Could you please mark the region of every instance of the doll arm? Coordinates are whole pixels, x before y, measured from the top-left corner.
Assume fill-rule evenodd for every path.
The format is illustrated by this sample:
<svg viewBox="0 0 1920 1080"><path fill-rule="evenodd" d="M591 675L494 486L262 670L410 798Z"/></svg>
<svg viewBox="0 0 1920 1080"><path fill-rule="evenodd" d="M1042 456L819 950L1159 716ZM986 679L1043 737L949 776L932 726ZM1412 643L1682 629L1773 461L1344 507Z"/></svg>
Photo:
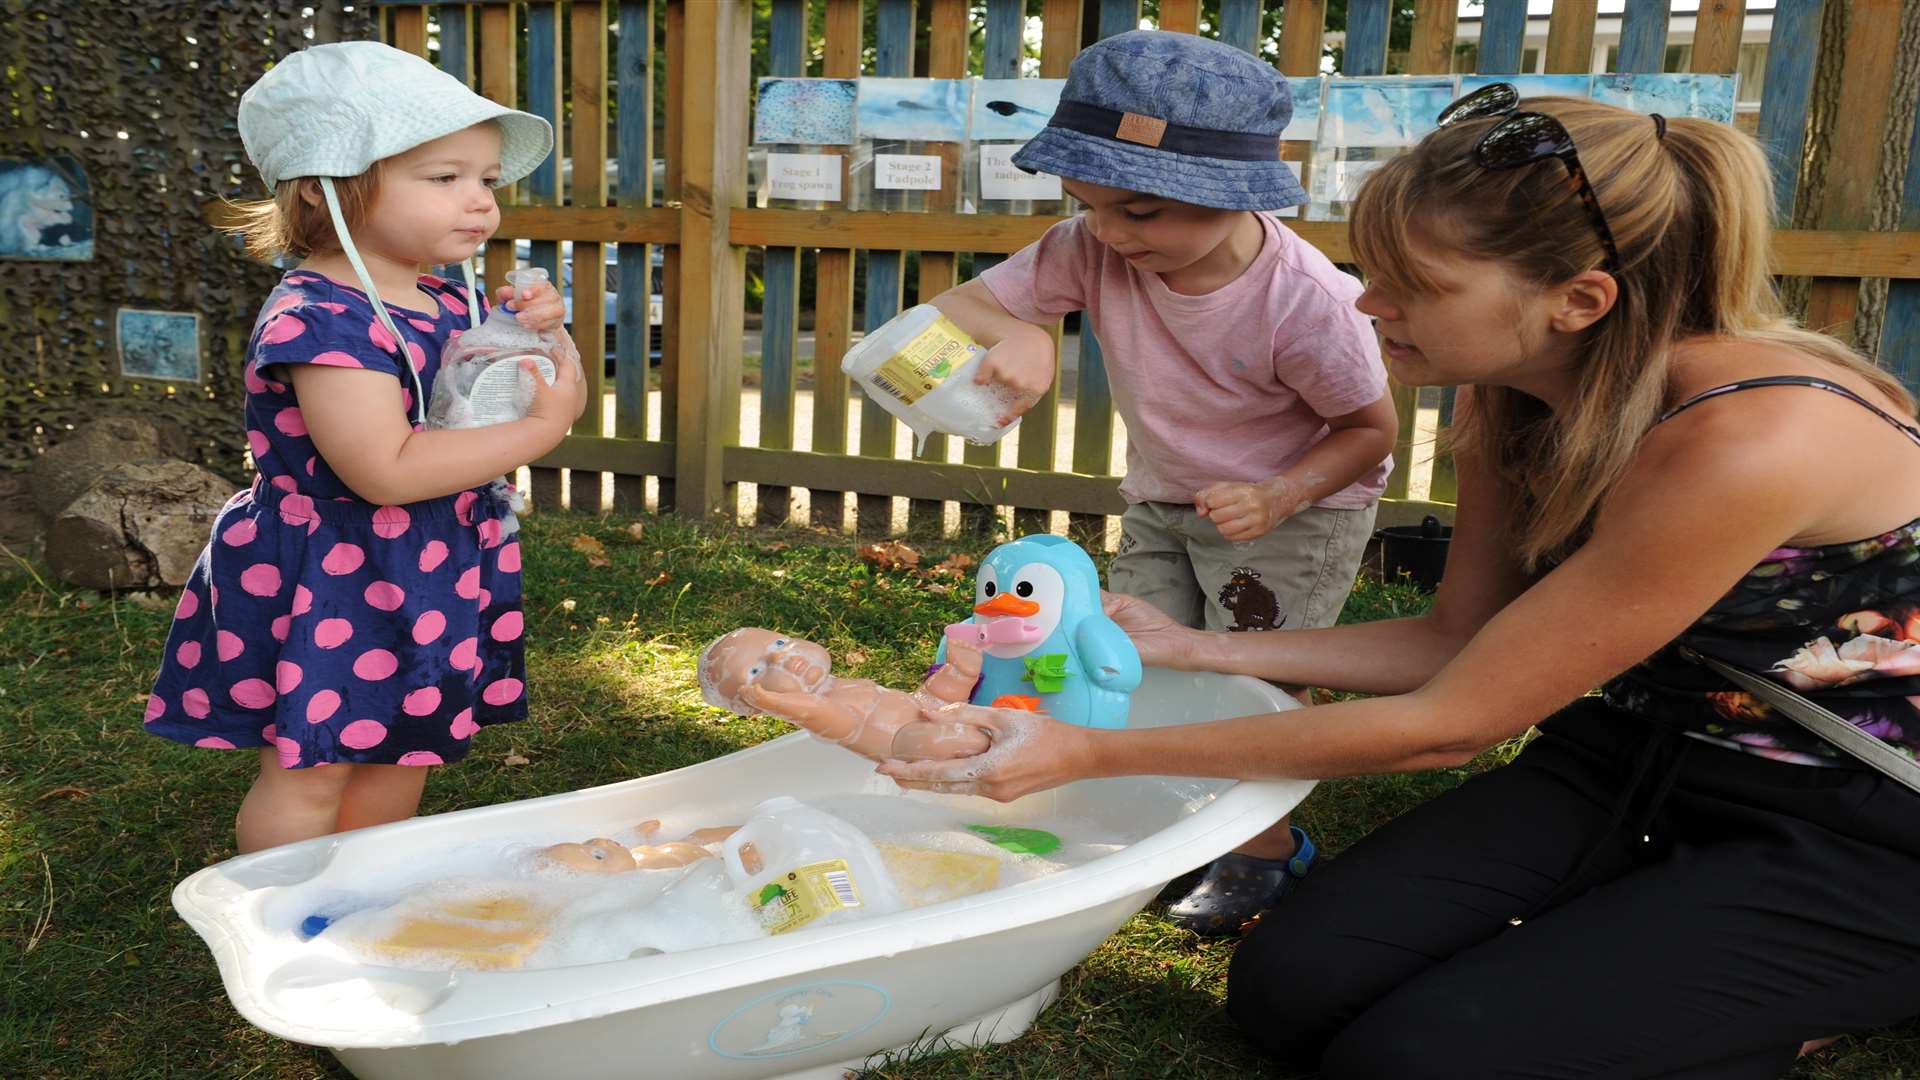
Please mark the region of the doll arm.
<svg viewBox="0 0 1920 1080"><path fill-rule="evenodd" d="M981 674L983 654L976 645L950 636L947 642L946 661L922 682L920 698L933 700L929 703L943 704L967 702L970 698Z"/></svg>
<svg viewBox="0 0 1920 1080"><path fill-rule="evenodd" d="M849 711L819 695L800 691L772 691L760 686L748 686L740 692L739 698L762 712L782 718L820 737L837 743L860 731L863 718L851 715Z"/></svg>

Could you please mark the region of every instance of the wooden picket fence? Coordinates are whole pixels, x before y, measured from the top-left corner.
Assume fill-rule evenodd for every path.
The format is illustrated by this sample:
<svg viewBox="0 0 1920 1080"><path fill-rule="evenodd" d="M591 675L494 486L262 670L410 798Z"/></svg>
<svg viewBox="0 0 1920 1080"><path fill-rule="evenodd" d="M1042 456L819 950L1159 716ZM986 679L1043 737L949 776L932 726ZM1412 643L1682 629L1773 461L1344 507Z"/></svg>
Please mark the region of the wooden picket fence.
<svg viewBox="0 0 1920 1080"><path fill-rule="evenodd" d="M560 508L565 469L573 510L602 510L602 474L610 473L615 507L643 508L648 477L656 478L658 508L701 517L733 512L737 484L758 484L759 521L786 521L792 489L807 489L813 524L840 528L851 496L861 533L886 532L896 497L908 498L910 525L938 528L948 503L958 503L963 528L990 529L1000 508L1013 507L1016 528L1046 528L1049 511L1068 511L1074 532L1093 538L1122 507L1112 455L1114 411L1096 341L1085 331L1076 377L1070 470L1056 470L1059 386L1025 417L1013 466L999 465L998 447L970 447L952 464L942 436L915 459L897 459L895 421L879 408L864 408L853 431L847 380L836 361L853 341L856 251L866 251L863 327L871 329L901 311L904 254L918 251L920 301L954 284L957 253L974 252L976 271L1035 240L1058 218L955 213L960 147L938 147L948 171L924 213L783 210L747 207L750 0L503 0L425 5L384 1L391 42L429 56L429 19L438 24L438 62L489 96L566 124L558 152L504 198L503 224L486 257L492 284L513 261L515 239L531 241L533 262L559 272L560 242L571 240L575 327L596 327L605 317L603 244L615 244L624 287L617 291L612 428L590 407L567 440L532 471L535 505ZM1863 277L1894 278L1881 362L1920 389L1920 123L1916 125L1899 232L1871 232L1866 209L1882 160L1901 0L1855 0L1848 41L1818 43L1822 0L1776 2L1758 134L1777 165L1777 205L1784 221L1795 200L1816 60L1823 46L1847 51L1836 135L1818 228L1776 234L1776 272L1815 278L1810 323L1827 328L1851 326ZM982 70L969 70L970 0L771 0L769 74L803 76L817 44L825 76L1018 77L1028 0L986 0ZM1138 27L1141 0L1043 0L1041 77L1063 77L1082 41ZM1407 499L1415 455L1413 391L1395 387L1402 428L1382 524L1450 515L1455 489L1449 460L1435 457L1427 501ZM745 249L766 250L758 446L740 446ZM1341 75L1376 75L1386 71L1391 0L1349 0ZM1598 0L1557 0L1544 53L1547 72L1585 73L1592 58ZM1736 69L1745 0L1701 0L1691 70L1720 74ZM1665 0L1626 0L1618 71L1661 71L1671 15ZM1456 40L1457 0L1417 0L1407 74L1448 72ZM1483 75L1520 70L1527 0L1485 0L1477 63ZM796 347L803 251L816 252L811 450L795 450L798 393ZM1320 73L1326 0L1286 0L1278 66L1288 76ZM658 418L649 423L647 277L652 245L664 246L665 309ZM1267 0L1219 0L1218 37L1253 50ZM1286 222L1338 263L1350 261L1345 222ZM1159 27L1198 33L1201 0L1160 0ZM577 333L594 401L605 392L601 334ZM866 3L875 5L874 70L861 70ZM824 3L824 41L808 41L808 5ZM926 20L928 56L917 70L913 55L919 20ZM617 93L617 126L609 146L608 87ZM665 102L653 102L655 65L664 65ZM664 191L654 191L653 158L665 157ZM664 4L665 41L655 41L655 4ZM653 146L656 106L664 117L664 147Z"/></svg>

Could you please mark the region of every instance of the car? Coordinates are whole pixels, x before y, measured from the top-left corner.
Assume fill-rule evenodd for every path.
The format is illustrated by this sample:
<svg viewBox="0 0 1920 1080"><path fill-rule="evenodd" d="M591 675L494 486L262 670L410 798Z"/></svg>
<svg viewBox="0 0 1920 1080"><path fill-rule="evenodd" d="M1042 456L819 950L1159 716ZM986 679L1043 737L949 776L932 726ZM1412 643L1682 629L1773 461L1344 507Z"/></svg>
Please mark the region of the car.
<svg viewBox="0 0 1920 1080"><path fill-rule="evenodd" d="M619 293L622 283L617 244L603 244L605 272L604 335L607 374L613 374L617 347L616 331ZM662 358L664 249L655 244L651 251L651 263L649 275L647 356L649 364L658 364ZM562 278L561 289L566 308L565 318L571 327L574 321L572 241L560 241L560 256ZM530 240L515 240L516 263L526 265L532 263L532 246ZM574 327L573 332L578 336L579 328Z"/></svg>

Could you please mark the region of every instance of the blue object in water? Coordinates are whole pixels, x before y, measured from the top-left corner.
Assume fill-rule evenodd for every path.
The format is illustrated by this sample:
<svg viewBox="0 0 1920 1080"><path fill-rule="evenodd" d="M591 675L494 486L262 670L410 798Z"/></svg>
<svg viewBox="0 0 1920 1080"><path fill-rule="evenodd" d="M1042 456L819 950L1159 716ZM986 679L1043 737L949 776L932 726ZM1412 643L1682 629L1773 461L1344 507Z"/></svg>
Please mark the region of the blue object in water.
<svg viewBox="0 0 1920 1080"><path fill-rule="evenodd" d="M313 914L302 920L298 932L303 940L312 939L330 926L332 920L330 916L319 914Z"/></svg>

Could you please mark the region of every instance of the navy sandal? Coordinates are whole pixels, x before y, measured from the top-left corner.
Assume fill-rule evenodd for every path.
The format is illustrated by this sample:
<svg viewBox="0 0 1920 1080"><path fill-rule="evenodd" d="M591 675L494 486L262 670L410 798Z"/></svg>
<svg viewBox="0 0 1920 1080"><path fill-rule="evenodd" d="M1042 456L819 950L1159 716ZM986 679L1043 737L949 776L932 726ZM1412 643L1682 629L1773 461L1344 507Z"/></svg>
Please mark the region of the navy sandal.
<svg viewBox="0 0 1920 1080"><path fill-rule="evenodd" d="M1318 852L1309 837L1297 826L1289 827L1297 846L1296 853L1285 859L1267 859L1236 853L1225 854L1207 867L1198 884L1168 908L1168 918L1176 925L1206 937L1229 937L1239 934L1245 925L1272 905L1309 872Z"/></svg>

